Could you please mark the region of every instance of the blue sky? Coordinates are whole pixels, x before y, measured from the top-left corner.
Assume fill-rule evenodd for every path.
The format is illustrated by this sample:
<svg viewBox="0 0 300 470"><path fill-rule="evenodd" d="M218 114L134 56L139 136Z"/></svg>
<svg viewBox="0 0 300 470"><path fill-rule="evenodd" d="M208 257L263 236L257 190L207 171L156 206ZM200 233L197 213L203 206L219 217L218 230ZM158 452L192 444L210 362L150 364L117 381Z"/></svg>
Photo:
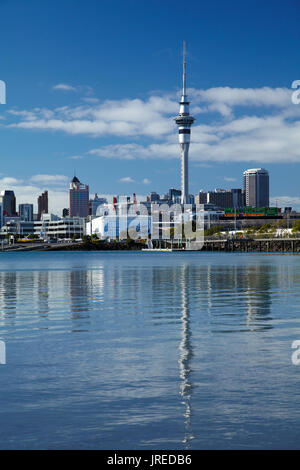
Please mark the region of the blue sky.
<svg viewBox="0 0 300 470"><path fill-rule="evenodd" d="M6 105L0 105L0 189L14 189L19 202L36 202L37 195L44 189L49 189L51 210L58 212L68 204L68 184L75 170L81 181L90 185L91 194L147 194L151 189L163 194L170 187L180 187L180 161L176 130L172 117L177 114L181 80L182 40L186 40L188 51L188 90L192 111L196 118L193 128L190 155L190 191L195 194L201 189L241 187L243 169L263 166L269 170L272 202L300 208L299 172L300 166L300 106L292 103L292 81L299 79L300 5L299 0L271 1L191 1L187 4L174 0L60 0L42 1L28 0L0 0L1 29L0 34L0 79L7 83Z"/></svg>

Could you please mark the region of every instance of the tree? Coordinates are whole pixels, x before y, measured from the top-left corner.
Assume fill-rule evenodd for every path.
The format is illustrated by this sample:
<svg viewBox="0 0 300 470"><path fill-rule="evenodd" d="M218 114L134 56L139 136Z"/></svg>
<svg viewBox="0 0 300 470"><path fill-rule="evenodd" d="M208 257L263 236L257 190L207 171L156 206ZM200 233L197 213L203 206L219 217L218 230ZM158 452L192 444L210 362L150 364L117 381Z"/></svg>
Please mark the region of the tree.
<svg viewBox="0 0 300 470"><path fill-rule="evenodd" d="M218 233L223 230L223 226L219 225L215 225L215 226L209 228L204 231L204 235L207 236L211 236Z"/></svg>
<svg viewBox="0 0 300 470"><path fill-rule="evenodd" d="M85 245L86 243L86 245L91 243L91 237L88 235L83 235L82 240Z"/></svg>
<svg viewBox="0 0 300 470"><path fill-rule="evenodd" d="M292 233L300 232L300 219L298 220L296 220L293 225L292 231L294 232Z"/></svg>
<svg viewBox="0 0 300 470"><path fill-rule="evenodd" d="M40 237L36 234L29 234L27 237L27 239L34 240L39 238Z"/></svg>

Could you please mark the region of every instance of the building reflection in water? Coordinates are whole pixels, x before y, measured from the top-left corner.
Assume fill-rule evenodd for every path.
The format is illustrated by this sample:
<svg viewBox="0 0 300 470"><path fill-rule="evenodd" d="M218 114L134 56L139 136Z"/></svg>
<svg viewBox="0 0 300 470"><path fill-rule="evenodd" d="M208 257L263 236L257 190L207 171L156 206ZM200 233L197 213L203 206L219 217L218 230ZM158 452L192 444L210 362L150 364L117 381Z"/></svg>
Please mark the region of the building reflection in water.
<svg viewBox="0 0 300 470"><path fill-rule="evenodd" d="M37 277L37 295L38 293L37 311L41 318L47 318L49 313L49 271L40 271L36 273Z"/></svg>
<svg viewBox="0 0 300 470"><path fill-rule="evenodd" d="M180 392L185 409L184 415L185 421L185 434L183 442L186 448L190 448L191 442L194 437L192 429L192 397L194 386L192 378L192 367L193 355L191 313L192 309L203 313L203 329L207 323L208 330L218 332L226 332L257 331L272 328L271 316L272 300L272 267L267 265L231 266L214 266L210 265L204 266L183 265L178 267L180 271L178 283L181 308L181 332L179 368L181 382ZM229 322L224 324L224 317Z"/></svg>
<svg viewBox="0 0 300 470"><path fill-rule="evenodd" d="M2 272L0 275L0 312L1 318L3 323L5 319L9 319L13 324L16 315L17 299L17 272Z"/></svg>
<svg viewBox="0 0 300 470"><path fill-rule="evenodd" d="M271 272L271 266L267 265L258 265L254 266L247 266L245 272L245 279L244 290L246 310L246 323L248 331L255 331L263 329L269 329L273 327L270 322L271 318L272 295L271 292L272 287Z"/></svg>
<svg viewBox="0 0 300 470"><path fill-rule="evenodd" d="M91 286L92 280L91 282L92 271L82 270L74 270L68 272L69 278L69 286L70 308L70 316L73 325L72 332L77 332L88 331L87 327L90 323L89 320L90 316L89 311L91 307L89 302L93 299L90 294Z"/></svg>
<svg viewBox="0 0 300 470"><path fill-rule="evenodd" d="M181 341L179 346L180 356L179 360L180 380L181 378L180 392L185 409L184 415L185 421L185 434L183 442L186 448L190 448L190 443L193 438L191 423L192 412L191 407L191 399L193 388L191 377L191 363L193 356L193 350L191 338L192 336L190 321L189 294L189 281L190 267L186 265L180 266L180 285L181 307L181 322L182 326L181 335Z"/></svg>

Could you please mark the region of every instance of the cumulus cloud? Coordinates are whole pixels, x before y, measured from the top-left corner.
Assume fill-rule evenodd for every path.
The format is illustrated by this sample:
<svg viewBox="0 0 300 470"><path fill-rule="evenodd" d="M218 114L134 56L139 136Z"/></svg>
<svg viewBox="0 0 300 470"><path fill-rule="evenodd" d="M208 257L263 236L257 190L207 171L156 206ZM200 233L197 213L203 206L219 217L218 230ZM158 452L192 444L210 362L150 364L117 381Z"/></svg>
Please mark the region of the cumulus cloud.
<svg viewBox="0 0 300 470"><path fill-rule="evenodd" d="M225 161L230 162L239 161L269 163L279 162L283 163L300 161L300 121L290 120L281 115L263 117L249 116L233 120L225 125L223 122L206 125L195 126L192 131L190 153L190 160L197 162ZM92 149L90 153L101 157L126 159L171 158L178 158L179 150L176 134L171 134L162 142L146 145L134 143L103 146L97 149Z"/></svg>
<svg viewBox="0 0 300 470"><path fill-rule="evenodd" d="M281 108L290 104L291 102L292 91L286 88L270 88L272 87L252 88L245 89L243 88L233 88L226 86L228 87L216 87L205 90L188 89L190 96L195 99L195 102L205 103L209 106L215 106L221 104L227 106L231 109L236 106L269 106L273 107L273 106Z"/></svg>
<svg viewBox="0 0 300 470"><path fill-rule="evenodd" d="M150 149L139 144L132 143L130 144L123 144L109 145L94 149L90 150L88 153L92 155L96 155L100 157L111 158L129 159L144 158L152 157Z"/></svg>
<svg viewBox="0 0 300 470"><path fill-rule="evenodd" d="M144 185L148 185L152 183L151 182L148 178L144 178L142 181L142 182Z"/></svg>
<svg viewBox="0 0 300 470"><path fill-rule="evenodd" d="M226 87L216 87L205 90L189 89L188 93L194 106L193 110L199 117L192 129L190 154L191 160L197 162L218 161L277 162L300 161L300 106L293 105L291 100L292 90L285 88L273 88L267 87L246 89ZM179 154L176 125L171 118L178 113L178 96L169 94L159 96L154 95L144 100L140 99L107 100L101 103L94 102L95 98L91 98L88 103L77 106L64 106L51 110L36 108L29 111L12 110L11 114L15 119L9 126L30 130L58 131L73 135L87 135L92 137L105 136L118 137L120 142L91 149L88 153L99 157L125 159L178 158Z"/></svg>
<svg viewBox="0 0 300 470"><path fill-rule="evenodd" d="M70 91L76 91L76 87L72 86L68 84L61 83L59 84L58 84L52 87L53 90Z"/></svg>
<svg viewBox="0 0 300 470"><path fill-rule="evenodd" d="M134 181L135 180L128 176L126 177L122 177L124 178L119 179L119 182L126 183L133 183Z"/></svg>
<svg viewBox="0 0 300 470"><path fill-rule="evenodd" d="M108 100L101 104L95 105L91 104L73 107L66 106L55 109L52 115L47 118L45 112L37 109L29 114L26 111L23 119L16 123L11 124L12 127L27 129L33 129L57 131L62 131L71 134L85 134L93 136L110 135L123 136L123 137L140 135L153 137L157 137L165 135L169 133L174 125L169 117L170 113L176 113L178 106L177 102L168 97L156 97L154 96L145 101L140 99L112 101ZM22 111L14 113L22 119Z"/></svg>
<svg viewBox="0 0 300 470"><path fill-rule="evenodd" d="M229 182L233 182L237 181L237 179L232 177L224 177L224 181Z"/></svg>
<svg viewBox="0 0 300 470"><path fill-rule="evenodd" d="M30 179L31 183L32 182L47 184L58 184L63 183L63 184L67 183L69 178L67 176L63 175L58 175L40 174L36 174L38 175L33 175Z"/></svg>
<svg viewBox="0 0 300 470"><path fill-rule="evenodd" d="M3 188L4 186L13 185L19 185L23 183L23 180L17 179L13 177L3 177L1 178L0 179L0 188Z"/></svg>
<svg viewBox="0 0 300 470"><path fill-rule="evenodd" d="M300 210L300 197L294 196L276 196L270 198L271 205L275 206L276 205L283 208L292 206L294 211L295 210Z"/></svg>
<svg viewBox="0 0 300 470"><path fill-rule="evenodd" d="M99 99L94 97L84 97L80 99L83 99L81 100L87 103L96 104L94 103L99 103Z"/></svg>

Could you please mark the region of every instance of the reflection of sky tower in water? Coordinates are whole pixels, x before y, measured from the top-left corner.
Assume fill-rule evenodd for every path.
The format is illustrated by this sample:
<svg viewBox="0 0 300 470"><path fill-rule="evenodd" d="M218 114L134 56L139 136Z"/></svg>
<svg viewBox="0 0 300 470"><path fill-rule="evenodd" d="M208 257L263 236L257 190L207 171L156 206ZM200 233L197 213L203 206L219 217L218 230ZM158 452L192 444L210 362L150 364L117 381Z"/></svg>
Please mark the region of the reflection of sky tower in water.
<svg viewBox="0 0 300 470"><path fill-rule="evenodd" d="M190 273L189 266L185 265L181 267L180 273L181 301L181 321L182 325L181 340L179 348L180 352L179 365L181 382L180 389L180 393L182 397L182 402L185 407L184 415L185 421L185 434L183 442L186 448L190 448L191 441L194 437L192 433L191 420L192 414L191 401L193 386L191 378L191 363L193 356L193 350L191 338L192 334L191 332L189 300L189 271Z"/></svg>
<svg viewBox="0 0 300 470"><path fill-rule="evenodd" d="M187 101L186 86L186 46L184 41L183 52L183 82L182 97L181 97L179 113L175 120L178 127L179 141L181 152L181 203L189 203L188 173L188 155L190 142L190 138L191 126L194 121L194 117L189 114L189 101Z"/></svg>

